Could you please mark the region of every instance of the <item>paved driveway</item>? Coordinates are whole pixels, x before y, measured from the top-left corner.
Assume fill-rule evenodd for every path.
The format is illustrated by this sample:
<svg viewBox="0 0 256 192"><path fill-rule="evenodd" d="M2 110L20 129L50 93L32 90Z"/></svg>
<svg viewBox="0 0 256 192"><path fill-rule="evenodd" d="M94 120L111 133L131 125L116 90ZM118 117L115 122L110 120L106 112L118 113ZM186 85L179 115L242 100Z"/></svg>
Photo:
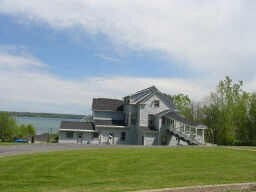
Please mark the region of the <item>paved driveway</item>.
<svg viewBox="0 0 256 192"><path fill-rule="evenodd" d="M54 151L73 150L81 149L86 148L99 148L126 147L132 147L130 146L110 145L89 145L71 144L20 144L16 145L6 145L0 146L0 157L8 156L13 155L23 154L30 153L43 152Z"/></svg>

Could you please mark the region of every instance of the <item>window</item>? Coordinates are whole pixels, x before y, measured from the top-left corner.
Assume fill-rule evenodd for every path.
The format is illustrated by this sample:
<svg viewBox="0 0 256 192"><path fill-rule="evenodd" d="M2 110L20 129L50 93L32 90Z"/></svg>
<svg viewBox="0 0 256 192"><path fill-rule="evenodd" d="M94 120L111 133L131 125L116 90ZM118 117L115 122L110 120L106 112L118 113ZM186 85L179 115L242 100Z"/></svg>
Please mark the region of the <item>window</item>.
<svg viewBox="0 0 256 192"><path fill-rule="evenodd" d="M154 115L150 114L148 116L148 126L150 129L154 129Z"/></svg>
<svg viewBox="0 0 256 192"><path fill-rule="evenodd" d="M154 100L154 107L159 107L160 105L160 104L159 100Z"/></svg>
<svg viewBox="0 0 256 192"><path fill-rule="evenodd" d="M130 97L128 96L129 97L125 97L125 104L130 104Z"/></svg>
<svg viewBox="0 0 256 192"><path fill-rule="evenodd" d="M121 132L121 141L125 141L126 139L126 132Z"/></svg>
<svg viewBox="0 0 256 192"><path fill-rule="evenodd" d="M197 135L199 136L203 136L203 130L201 129L197 129Z"/></svg>
<svg viewBox="0 0 256 192"><path fill-rule="evenodd" d="M66 137L70 139L72 139L74 134L74 132L66 132Z"/></svg>
<svg viewBox="0 0 256 192"><path fill-rule="evenodd" d="M93 134L93 138L98 138L99 137L99 133L98 132L94 132Z"/></svg>
<svg viewBox="0 0 256 192"><path fill-rule="evenodd" d="M144 109L146 104L140 104L140 108L143 109Z"/></svg>
<svg viewBox="0 0 256 192"><path fill-rule="evenodd" d="M137 114L136 113L132 113L131 118L131 123L132 125L136 125L137 121Z"/></svg>
<svg viewBox="0 0 256 192"><path fill-rule="evenodd" d="M162 117L162 125L165 125L166 123L166 118L164 117Z"/></svg>

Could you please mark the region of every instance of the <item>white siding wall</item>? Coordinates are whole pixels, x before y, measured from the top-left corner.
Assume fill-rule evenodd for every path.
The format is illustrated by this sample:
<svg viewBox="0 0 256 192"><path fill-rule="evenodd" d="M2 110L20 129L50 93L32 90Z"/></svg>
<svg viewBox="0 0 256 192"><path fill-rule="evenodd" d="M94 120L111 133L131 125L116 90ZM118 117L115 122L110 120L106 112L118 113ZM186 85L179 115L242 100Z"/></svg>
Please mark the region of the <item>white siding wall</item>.
<svg viewBox="0 0 256 192"><path fill-rule="evenodd" d="M144 145L147 146L153 145L157 144L157 138L158 140L157 136L157 135L159 135L154 132L145 132L144 135Z"/></svg>
<svg viewBox="0 0 256 192"><path fill-rule="evenodd" d="M163 102L161 100L158 96L155 95L150 98L150 99L145 102L145 106L144 107L140 107L140 121L139 126L142 126L147 127L148 125L148 115L151 114L156 114L165 110L169 109L167 105ZM154 107L154 100L159 100L160 102L160 106L158 107Z"/></svg>
<svg viewBox="0 0 256 192"><path fill-rule="evenodd" d="M73 134L73 138L67 138L66 136L66 132L64 131L60 131L59 136L59 143L69 143L78 144L76 143L81 144L87 144L92 143L97 144L98 142L98 138L94 138L93 135L93 133L85 132L74 132ZM80 136L82 137L79 137Z"/></svg>

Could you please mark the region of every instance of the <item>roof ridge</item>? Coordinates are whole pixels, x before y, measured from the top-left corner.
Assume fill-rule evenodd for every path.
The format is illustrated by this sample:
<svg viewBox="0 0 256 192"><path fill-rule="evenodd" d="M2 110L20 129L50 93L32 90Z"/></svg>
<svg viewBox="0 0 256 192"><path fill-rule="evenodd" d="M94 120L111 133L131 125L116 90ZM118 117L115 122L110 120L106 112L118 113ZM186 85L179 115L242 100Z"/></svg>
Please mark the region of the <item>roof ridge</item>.
<svg viewBox="0 0 256 192"><path fill-rule="evenodd" d="M102 97L99 97L95 98L92 99L100 99L113 100L117 100L122 101L122 99L110 98Z"/></svg>
<svg viewBox="0 0 256 192"><path fill-rule="evenodd" d="M138 94L144 92L148 90L150 90L154 89L155 90L159 90L154 86L154 85L147 88L140 90L130 95L130 96Z"/></svg>

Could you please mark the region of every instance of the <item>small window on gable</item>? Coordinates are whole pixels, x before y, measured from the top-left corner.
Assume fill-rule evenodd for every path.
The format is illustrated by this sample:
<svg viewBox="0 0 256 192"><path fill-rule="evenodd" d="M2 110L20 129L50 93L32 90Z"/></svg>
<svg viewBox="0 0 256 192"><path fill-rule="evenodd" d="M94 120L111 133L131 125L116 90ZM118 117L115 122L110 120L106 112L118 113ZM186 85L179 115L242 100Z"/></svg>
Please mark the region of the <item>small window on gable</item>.
<svg viewBox="0 0 256 192"><path fill-rule="evenodd" d="M159 100L154 100L154 107L159 107L160 105L160 104Z"/></svg>

